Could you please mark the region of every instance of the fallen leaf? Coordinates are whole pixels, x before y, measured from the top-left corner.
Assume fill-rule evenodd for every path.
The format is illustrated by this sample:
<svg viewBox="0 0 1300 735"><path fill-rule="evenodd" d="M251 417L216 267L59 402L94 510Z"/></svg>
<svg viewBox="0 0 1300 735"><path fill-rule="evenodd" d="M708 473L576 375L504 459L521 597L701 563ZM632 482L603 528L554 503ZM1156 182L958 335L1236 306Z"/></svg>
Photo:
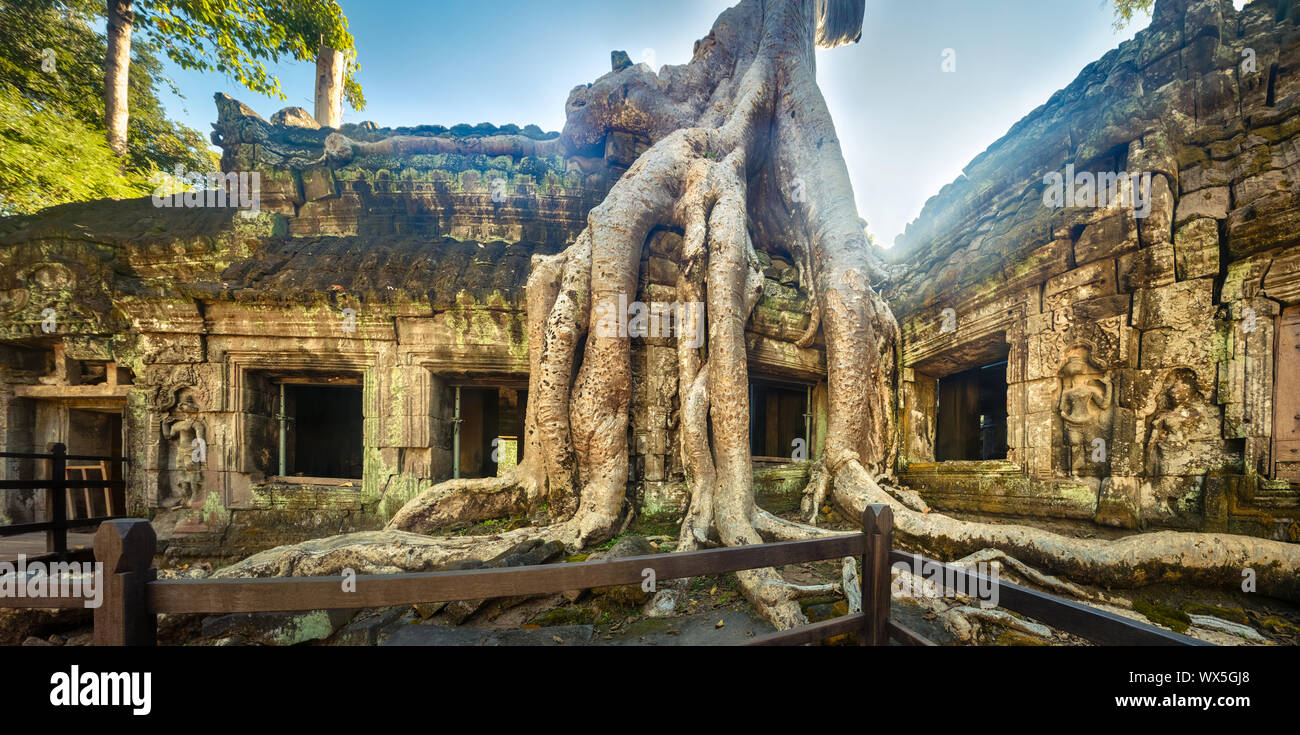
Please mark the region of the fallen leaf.
<svg viewBox="0 0 1300 735"><path fill-rule="evenodd" d="M715 584L711 589L709 593L711 596L716 594L717 590L717 586Z"/></svg>
<svg viewBox="0 0 1300 735"><path fill-rule="evenodd" d="M715 626L715 629L719 629L725 626L725 621L720 619Z"/></svg>
<svg viewBox="0 0 1300 735"><path fill-rule="evenodd" d="M553 636L554 643L561 644L565 641L560 637L558 636Z"/></svg>
<svg viewBox="0 0 1300 735"><path fill-rule="evenodd" d="M542 628L537 624L526 624L522 626L522 629L529 630L533 630Z"/></svg>

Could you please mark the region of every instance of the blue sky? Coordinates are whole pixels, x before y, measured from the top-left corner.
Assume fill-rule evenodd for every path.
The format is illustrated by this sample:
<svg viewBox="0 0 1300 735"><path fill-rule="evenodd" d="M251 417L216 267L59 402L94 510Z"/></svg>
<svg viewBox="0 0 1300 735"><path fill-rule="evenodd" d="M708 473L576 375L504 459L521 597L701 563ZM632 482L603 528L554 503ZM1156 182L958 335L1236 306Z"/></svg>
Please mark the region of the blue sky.
<svg viewBox="0 0 1300 735"><path fill-rule="evenodd" d="M881 245L888 247L937 190L958 176L968 162L1093 61L1128 38L1150 19L1141 16L1125 31L1113 32L1110 0L867 0L865 27L860 44L819 52L819 81L831 108L851 173L860 212ZM694 41L705 35L728 0L575 0L543 3L518 0L341 0L357 45L361 68L358 74L369 104L363 113L345 109L344 122L372 120L383 126L471 123L534 123L547 130L560 130L568 91L609 71L609 51L626 50L636 62L653 59L654 67L688 62ZM207 134L216 115L211 94L221 90L245 102L266 117L287 104L312 109L314 66L308 62L275 67L288 101L257 96L217 74L168 69L186 98L163 97L171 116ZM956 72L942 71L944 49L955 51Z"/></svg>

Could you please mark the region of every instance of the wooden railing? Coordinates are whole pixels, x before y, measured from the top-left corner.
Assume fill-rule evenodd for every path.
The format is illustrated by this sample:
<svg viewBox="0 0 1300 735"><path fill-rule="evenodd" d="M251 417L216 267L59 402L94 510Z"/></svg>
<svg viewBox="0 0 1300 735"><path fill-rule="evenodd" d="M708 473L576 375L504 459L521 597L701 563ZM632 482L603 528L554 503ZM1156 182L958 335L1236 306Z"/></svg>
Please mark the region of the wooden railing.
<svg viewBox="0 0 1300 735"><path fill-rule="evenodd" d="M125 481L106 478L98 480L84 478L72 480L67 478L68 460L102 463L128 463L127 458L67 454L65 444L57 443L52 445L50 454L0 452L0 459L27 459L48 461L48 479L16 480L0 480L0 490L46 489L46 521L0 526L0 538L43 531L47 535L46 551L54 558L66 558L68 554L67 533L69 529L95 527L108 520L123 517L112 513L114 503L106 503L106 516L69 518L67 496L70 489L105 489L111 492L125 492ZM93 513L93 506L87 494L87 517Z"/></svg>
<svg viewBox="0 0 1300 735"><path fill-rule="evenodd" d="M157 540L149 522L141 520L115 520L104 522L95 536L95 558L104 564L102 605L94 611L95 645L156 645L156 615L352 609L498 597L549 594L578 589L643 583L645 569L653 570L656 580L678 579L853 556L862 557L862 612L756 637L745 645L802 645L853 632L862 645L886 645L891 639L902 644L927 646L936 644L890 618L891 564L924 558L891 550L893 517L889 507L877 504L864 511L862 533L807 540L556 565L384 575L176 580L158 580L152 564ZM1200 641L1090 607L997 580L1001 607L1031 616L1051 626L1103 644L1204 645ZM76 600L29 601L0 598L0 607L70 607ZM963 569L941 565L953 574L966 575L970 590L984 578Z"/></svg>

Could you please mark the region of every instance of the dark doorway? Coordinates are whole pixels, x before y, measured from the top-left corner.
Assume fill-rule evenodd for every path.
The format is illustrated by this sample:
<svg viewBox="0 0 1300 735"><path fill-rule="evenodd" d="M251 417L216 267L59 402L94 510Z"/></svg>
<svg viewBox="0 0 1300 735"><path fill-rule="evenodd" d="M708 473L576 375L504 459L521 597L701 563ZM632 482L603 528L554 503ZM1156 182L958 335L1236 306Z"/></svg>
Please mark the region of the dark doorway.
<svg viewBox="0 0 1300 735"><path fill-rule="evenodd" d="M794 452L796 439L805 439L805 415L807 411L807 387L755 381L750 386L751 440L751 454L756 457L764 457L790 459ZM807 444L803 455L807 457Z"/></svg>
<svg viewBox="0 0 1300 735"><path fill-rule="evenodd" d="M349 385L341 386L286 385L286 402L294 433L293 452L289 457L288 474L311 477L361 479L363 472L363 432L362 387Z"/></svg>
<svg viewBox="0 0 1300 735"><path fill-rule="evenodd" d="M524 429L528 391L510 388L460 387L460 447L459 468L461 478L496 477L500 463L511 461L510 455L513 451L513 464L522 461L524 453Z"/></svg>
<svg viewBox="0 0 1300 735"><path fill-rule="evenodd" d="M937 461L1003 459L1007 454L1006 435L1007 403L1006 360L944 377L938 379L938 402L935 452Z"/></svg>

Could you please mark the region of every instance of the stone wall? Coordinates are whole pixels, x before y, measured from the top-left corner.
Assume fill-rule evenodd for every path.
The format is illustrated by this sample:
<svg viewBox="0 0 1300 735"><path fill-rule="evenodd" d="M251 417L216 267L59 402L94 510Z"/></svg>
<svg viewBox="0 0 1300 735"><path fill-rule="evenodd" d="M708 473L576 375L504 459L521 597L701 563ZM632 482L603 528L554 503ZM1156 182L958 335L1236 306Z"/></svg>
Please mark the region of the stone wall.
<svg viewBox="0 0 1300 735"><path fill-rule="evenodd" d="M1152 25L1093 64L966 167L964 175L933 198L888 254L894 277L884 290L903 327L904 398L901 473L939 508L1090 519L1110 525L1205 528L1300 540L1300 502L1284 457L1294 418L1274 415L1275 391L1295 390L1274 380L1275 369L1294 370L1295 356L1275 355L1276 331L1300 297L1300 2L1253 2L1240 12L1221 0L1157 0ZM1007 458L999 461L934 462L936 389L940 378L1001 359L1007 359ZM1064 206L1053 185L1083 171L1095 175L1149 174L1149 211L1131 197L1103 206ZM1076 178L1075 194L1086 195L1087 178Z"/></svg>

